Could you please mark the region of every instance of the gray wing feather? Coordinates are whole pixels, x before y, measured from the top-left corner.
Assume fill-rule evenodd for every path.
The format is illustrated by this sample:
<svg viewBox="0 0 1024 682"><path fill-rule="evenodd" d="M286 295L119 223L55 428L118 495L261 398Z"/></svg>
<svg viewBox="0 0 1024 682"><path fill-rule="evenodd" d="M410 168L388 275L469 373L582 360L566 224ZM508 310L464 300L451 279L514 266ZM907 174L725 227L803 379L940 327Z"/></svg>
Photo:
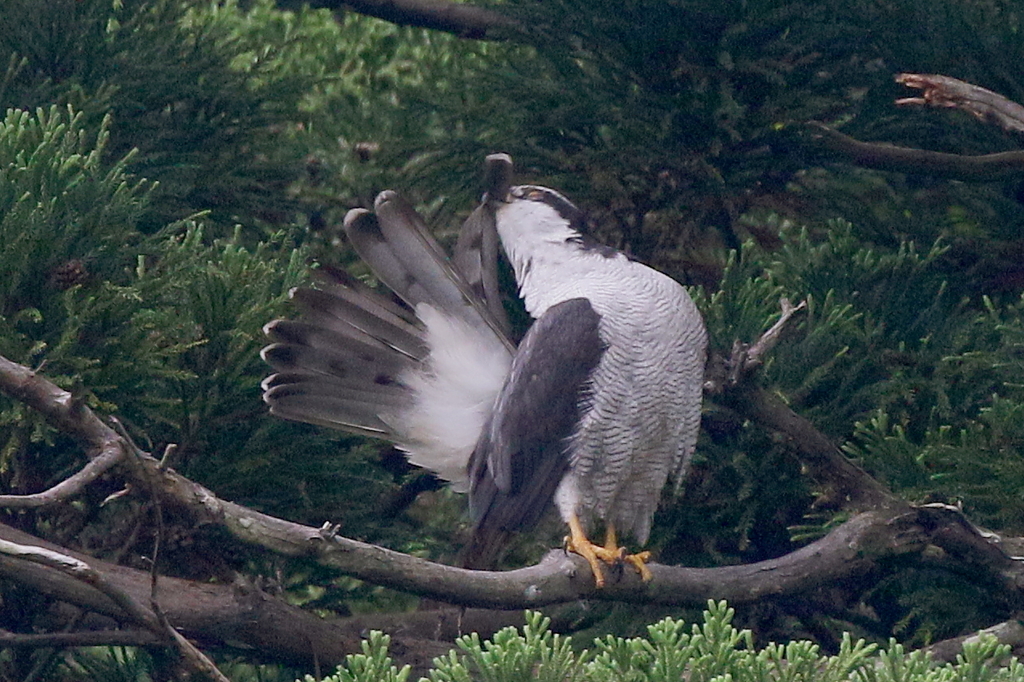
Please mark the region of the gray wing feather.
<svg viewBox="0 0 1024 682"><path fill-rule="evenodd" d="M510 332L510 324L499 294L497 271L499 240L493 216L493 211L485 204L481 204L469 217L464 224L453 254L453 264L464 274L474 296L485 304L487 310L506 337Z"/></svg>
<svg viewBox="0 0 1024 682"><path fill-rule="evenodd" d="M394 354L385 354L372 346L314 331L314 333L303 335L301 342L274 343L262 350L262 358L278 371L292 373L301 372L340 385L354 387L401 387L401 374L411 366L410 362ZM272 329L271 337L278 339L283 337ZM299 339L296 335L290 334L291 339Z"/></svg>
<svg viewBox="0 0 1024 682"><path fill-rule="evenodd" d="M265 399L270 405L272 414L287 419L379 438L393 439L393 430L387 420L388 411L402 409L397 406L389 407L380 394L356 391L336 386L328 381L310 380L309 375L304 374L292 375L284 373L274 375L264 382Z"/></svg>
<svg viewBox="0 0 1024 682"><path fill-rule="evenodd" d="M395 226L395 215L389 216L391 238L384 234L379 216L362 209L354 209L345 216L344 227L346 235L361 259L369 265L374 275L413 308L420 303L427 303L443 310L445 303L452 305L452 299L458 300L458 291L449 283L440 283L441 269L420 263L420 261L429 261L436 256L429 249L425 254L416 237L408 236L394 237L395 233L408 229L417 229L412 223L405 223ZM422 276L424 271L430 274L426 277Z"/></svg>
<svg viewBox="0 0 1024 682"><path fill-rule="evenodd" d="M373 309L368 298L360 302L353 300L352 292L335 287L329 290L307 289L297 289L292 292L292 301L300 312L300 319L308 325L332 332L336 335L350 338L386 348L416 360L422 359L428 353L419 322L412 323Z"/></svg>
<svg viewBox="0 0 1024 682"><path fill-rule="evenodd" d="M586 299L576 298L554 305L537 320L524 337L490 419L472 455L470 463L470 506L476 525L475 534L482 537L491 532L528 528L535 524L548 505L569 464L570 441L582 410L587 408L590 377L604 350L598 331L600 317Z"/></svg>

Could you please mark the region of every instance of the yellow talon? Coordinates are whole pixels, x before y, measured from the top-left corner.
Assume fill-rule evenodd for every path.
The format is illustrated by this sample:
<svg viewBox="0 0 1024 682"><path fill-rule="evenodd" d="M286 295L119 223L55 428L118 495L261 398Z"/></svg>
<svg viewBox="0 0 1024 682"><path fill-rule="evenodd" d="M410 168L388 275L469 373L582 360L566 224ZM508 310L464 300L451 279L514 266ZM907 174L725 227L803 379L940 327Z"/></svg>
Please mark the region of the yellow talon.
<svg viewBox="0 0 1024 682"><path fill-rule="evenodd" d="M570 535L566 540L566 549L581 556L586 559L593 573L596 587L600 589L604 586L605 582L604 572L601 564L612 565L618 565L624 561L632 565L645 583L652 579L652 574L646 563L650 558L650 552L642 552L635 554L627 554L624 548L618 546L616 533L613 525L607 524L605 546L595 545L587 538L577 517L573 515L569 520Z"/></svg>
<svg viewBox="0 0 1024 682"><path fill-rule="evenodd" d="M643 582L648 582L654 577L646 563L651 559L651 554L648 550L634 554L624 556L624 560L632 565L640 575Z"/></svg>

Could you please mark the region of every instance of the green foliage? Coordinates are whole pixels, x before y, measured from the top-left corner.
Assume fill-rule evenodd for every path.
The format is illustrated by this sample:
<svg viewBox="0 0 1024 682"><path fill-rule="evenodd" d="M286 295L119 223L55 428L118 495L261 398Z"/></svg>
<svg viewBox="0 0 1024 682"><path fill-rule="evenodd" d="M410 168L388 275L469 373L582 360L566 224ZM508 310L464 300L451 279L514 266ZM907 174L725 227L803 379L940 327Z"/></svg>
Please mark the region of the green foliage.
<svg viewBox="0 0 1024 682"><path fill-rule="evenodd" d="M286 192L305 167L304 157L320 146L350 150L366 121L381 125L380 106L401 110L388 93L400 84L424 83L423 53L439 60L438 46L458 42L350 15L340 25L329 11L278 12L269 1L242 8L231 2L68 0L42 6L13 0L0 10L5 28L0 37L0 104L15 105L0 129L0 237L6 245L0 265L0 353L37 368L102 415L115 415L142 447L159 454L168 442L178 446L168 463L233 500L316 526L329 518L350 535L432 558L450 549L458 515L456 502L441 497L435 506L448 512L408 519L381 514L381 506L402 478L378 465L379 445L268 417L257 386L268 370L258 356L264 323L284 313L286 290L306 279L310 249L299 244L306 231L298 196L308 190L329 193L323 185L334 169ZM168 565L198 579L223 574L226 566L269 574L298 604L335 610L407 607L410 599L297 562L264 562L204 545L218 539L190 537L164 547ZM6 492L39 491L81 466L83 455L21 404L0 399L0 487ZM95 485L76 504L36 517L36 532L103 555L146 536L146 512L130 497L100 505L117 481ZM363 190L356 186L339 192L343 209Z"/></svg>
<svg viewBox="0 0 1024 682"><path fill-rule="evenodd" d="M951 288L942 258L945 250L941 243L921 252L913 242L903 242L894 250L860 243L849 223L834 221L826 224L826 236L820 243L804 231L783 238L783 248L771 254L765 267L794 300L808 300L808 335L805 341L775 353L769 372L772 380L778 382L805 414L831 418L816 420L829 433L840 435L870 405L890 405L919 400L920 372L925 364L934 366L949 349L968 314L962 309L964 291ZM800 365L826 369L810 375ZM945 399L935 396L936 403Z"/></svg>
<svg viewBox="0 0 1024 682"><path fill-rule="evenodd" d="M448 657L435 658L435 669L430 674L430 682L469 682L472 678L486 682L502 682L513 680L534 679L540 682L574 682L582 679L582 666L585 658L576 656L571 647L571 639L549 632L550 619L537 612L528 612L521 636L513 627L506 628L495 634L493 640L482 642L476 633L461 637L455 642L464 655L459 655L453 650ZM471 669L476 675L471 677Z"/></svg>
<svg viewBox="0 0 1024 682"><path fill-rule="evenodd" d="M858 672L857 679L867 682L902 682L906 681L937 682L989 682L1017 680L1024 678L1024 667L1016 657L1007 660L1010 650L1009 646L1000 644L994 636L984 636L964 643L963 652L957 656L957 663L939 667L931 663L927 655L920 651L906 653L903 646L891 640L888 649L879 652L877 663Z"/></svg>
<svg viewBox="0 0 1024 682"><path fill-rule="evenodd" d="M5 246L0 264L0 353L14 360L34 365L63 354L68 345L82 342L78 290L96 277L119 278L126 259L118 250L134 240L134 225L147 200L148 186L126 175L127 158L104 164L103 157L108 138L108 119L92 135L85 129L82 114L56 107L34 113L10 109L0 127L0 240ZM51 431L43 426L41 419L16 405L0 409L0 423L6 427L0 446L0 472L7 468L11 455L29 443L49 438ZM74 383L64 376L57 365L54 373L65 387ZM80 370L92 363L91 359L75 363Z"/></svg>
<svg viewBox="0 0 1024 682"><path fill-rule="evenodd" d="M278 127L278 144L294 145L301 152L304 172L296 176L288 192L306 208L325 214L329 224L339 223L345 210L356 205L369 206L380 189L398 184L418 200L443 204L439 191L466 199L476 194L479 177L456 176L428 189L408 181L424 150L430 149L439 137L446 137L448 122L435 114L432 99L441 95L462 97L465 80L481 68L488 56L516 48L461 40L456 36L400 26L351 13L341 15L304 6L295 11L279 11L272 0L259 0L243 8L234 0L221 3L194 2L182 22L189 30L211 34L231 54L230 70L244 76L252 97L290 107L283 118L294 123Z"/></svg>
<svg viewBox="0 0 1024 682"><path fill-rule="evenodd" d="M91 270L111 276L119 264L115 250L132 237L132 228L147 198L147 183L129 178L126 172L131 154L111 164L102 162L109 137L110 118L105 118L95 133L85 129L82 113L54 106L34 112L10 110L0 125L0 243L4 243L4 256L0 263L0 314L5 318L25 309L41 307L46 290L68 285L62 278L61 267L76 259Z"/></svg>
<svg viewBox="0 0 1024 682"><path fill-rule="evenodd" d="M528 44L485 44L327 10L279 11L271 0L54 0L6 0L0 13L0 107L11 107L0 132L0 352L42 370L100 413L117 416L144 448L179 444L174 466L236 501L306 523L338 522L344 533L430 558L449 555L462 520L460 502L446 492L422 497L411 510L381 515L382 501L404 482L402 467L383 469L378 445L268 418L259 400L261 325L283 312L286 289L303 280L310 255L351 262L331 231L343 212L389 185L408 190L446 234L478 192L480 159L498 149L513 154L524 178L558 187L591 211L597 236L705 289L695 291L717 350L754 340L777 319L779 297L805 302L758 378L902 496L961 504L973 520L1011 532L1024 528L1021 369L1024 304L1016 274L1021 217L1015 186L972 186L821 165L799 153L799 123L822 119L861 137L959 152L999 151L1016 144L994 129L950 112L893 110L897 69L950 73L1024 101L1019 65L1024 57L1019 7L1002 0L813 1L597 0L512 1L496 5L533 27ZM814 493L786 443L710 404L693 474L679 505L658 512L652 544L662 562L718 565L778 556L842 520L810 506ZM903 570L868 594L874 636L922 643L976 626L1004 610L959 576ZM188 549L192 536L167 550L169 564L207 579L240 570L270 578L295 603L336 613L408 606L410 599L298 562ZM20 405L0 402L0 488L19 492L42 489L81 465L81 455ZM37 532L88 527L77 539L99 555L131 542L143 512L133 499L100 504L112 490L98 486L65 510L37 515ZM533 675L529 661L566 674L594 674L597 658L564 658L568 645L534 624L529 645L515 637L466 645L451 663L472 671L492 664ZM682 648L701 660L694 633L666 626L617 653L672 669ZM773 653L796 676L798 648Z"/></svg>
<svg viewBox="0 0 1024 682"><path fill-rule="evenodd" d="M324 682L405 682L410 673L410 666L405 666L399 670L393 664L387 653L390 637L378 631L372 631L368 639L362 642L362 654L353 654L346 657L346 664L339 667L335 675L322 678ZM302 682L316 682L312 676L306 675Z"/></svg>
<svg viewBox="0 0 1024 682"><path fill-rule="evenodd" d="M745 232L769 245L775 238L770 231L747 230L740 216L777 210L805 221L840 216L855 223L858 235L892 248L908 237L927 244L942 236L955 238L959 254L988 288L1002 286L1001 275L1014 267L998 244L985 244L983 236L1012 240L1022 227L1014 186L973 186L821 165L806 157L800 132L802 122L817 120L834 124L861 138L967 153L1013 149L1016 143L998 130L946 112L894 108L893 100L908 93L892 79L899 70L952 74L1013 97L1024 90L1017 63L1024 49L1019 8L1005 1L917 0L884 5L870 0L757 1L559 0L552 2L504 2L497 7L530 27L529 47L504 46L484 52L453 51L438 77L442 85L402 99L407 112L433 132L426 138L398 128L367 128L367 137L401 153L388 162L406 162L402 184L446 195L433 206L445 217L458 210L477 189L479 158L498 149L512 154L525 177L561 189L591 212L600 239L620 245L682 279L717 286L721 247L739 249ZM936 34L948 42L937 48Z"/></svg>
<svg viewBox="0 0 1024 682"><path fill-rule="evenodd" d="M284 191L301 170L302 151L289 141L289 132L302 120L295 107L311 82L297 78L272 80L259 89L252 84L259 76L234 68L234 61L244 46L218 22L188 22L188 0L123 0L60 0L45 4L12 0L3 7L6 31L0 41L0 62L15 65L0 101L0 106L31 109L57 103L75 105L93 126L111 114L109 153L117 157L136 149L127 169L159 183L141 227L146 233L201 210L209 210L227 235L236 219L250 226L256 220L285 223L298 205Z"/></svg>
<svg viewBox="0 0 1024 682"><path fill-rule="evenodd" d="M949 267L950 250L941 242L923 249L908 241L891 248L863 243L849 224L836 220L812 230L777 221L780 247L768 251L750 243L727 263L719 290L696 295L715 347L727 355L734 339L751 343L778 318L780 297L809 305L792 320L758 379L785 397L793 408L838 442L850 456L907 499L959 503L974 521L1015 534L1024 526L1021 414L1024 397L1021 393L1021 302L978 297ZM811 491L784 444L716 409L712 402L705 418L706 427L682 503L658 514L653 541L663 561L707 565L774 557L830 530L840 519L810 508ZM895 573L867 596L877 615L877 632L925 644L1005 615L1006 606L984 589L939 571L908 571ZM789 526L793 537L778 531Z"/></svg>
<svg viewBox="0 0 1024 682"><path fill-rule="evenodd" d="M937 375L951 350L963 345L963 328L975 316L964 303L964 292L948 285L942 244L923 251L908 242L893 250L861 243L850 224L835 220L819 227L820 234L779 221L771 223L780 235L780 247L769 251L750 243L728 259L718 291L695 292L712 340L712 347L727 356L735 339L751 344L778 319L781 297L808 305L789 322L781 341L766 360L759 379L840 443L853 437L854 424L882 408L902 423L913 424L914 436L923 436L934 416L965 408L958 388ZM654 543L661 544L661 530L675 545L664 545L665 560L696 561L695 549L716 564L735 556L747 561L776 556L793 547L779 528L799 525L802 536L811 531L803 515L811 498L805 477L795 468L787 447L747 424L738 423L712 406L694 464L699 471L686 490L684 503L657 519ZM915 468L905 470L905 460L886 456L867 464L893 486L921 479Z"/></svg>
<svg viewBox="0 0 1024 682"><path fill-rule="evenodd" d="M96 381L93 385L117 387L118 393L126 389L143 398L129 406L131 419L138 424L167 424L173 433L146 433L151 441L175 440L188 450L199 437L218 438L218 428L230 428L242 415L255 411L259 372L263 369L257 352L265 343L260 327L281 311L286 292L306 275L301 251L280 252L280 244L262 243L251 251L239 245L239 237L205 244L201 225L189 222L169 228L168 237L160 242L151 267L141 257L131 283L140 304L131 316L129 336L118 341L138 349L153 344L166 353L156 361L166 369L169 365L167 355L174 354L174 373L168 376L154 370L156 381L125 386L131 379L127 372L111 382ZM124 348L118 348L101 364L116 372ZM143 374L135 367L136 383Z"/></svg>
<svg viewBox="0 0 1024 682"><path fill-rule="evenodd" d="M63 665L52 665L56 670L47 679L58 680L62 679L71 680L78 678L101 679L113 682L150 682L153 678L152 674L154 661L146 650L139 648L113 647L95 647L82 650L72 659L56 660Z"/></svg>
<svg viewBox="0 0 1024 682"><path fill-rule="evenodd" d="M991 586L982 582L966 582L957 574L926 566L908 568L886 577L865 594L865 603L871 605L883 625L882 630L890 632L908 645L924 646L970 630L976 622L992 622L1000 617L1008 607L1001 599L993 597Z"/></svg>
<svg viewBox="0 0 1024 682"><path fill-rule="evenodd" d="M481 642L475 634L458 639L459 652L435 659L428 682L518 682L531 678L543 682L571 682L575 680L598 682L671 682L683 679L699 682L730 680L737 682L1006 682L1024 680L1024 666L1015 658L1008 660L1009 646L999 644L993 636L966 643L955 664L936 665L923 651L909 653L893 639L886 650L844 635L838 652L831 656L822 654L817 644L805 640L779 644L773 642L759 650L754 647L750 630L738 630L731 624L734 613L724 602L709 602L702 624L687 628L684 622L668 618L648 627L648 637L625 638L609 636L596 641L593 651L573 652L569 640L548 631L549 621L536 612L527 612L522 635L513 628L502 629L492 640ZM349 655L346 664L324 682L403 682L409 674L409 667L397 670L386 653L390 637L374 631L363 645L363 654Z"/></svg>
<svg viewBox="0 0 1024 682"><path fill-rule="evenodd" d="M590 680L633 680L640 682L681 679L685 675L696 680L711 680L728 671L732 672L742 661L746 649L752 648L751 632L734 629L731 624L733 612L723 603L710 603L702 628L695 626L687 634L685 622L667 618L648 628L648 638L623 638L610 636L595 642L598 652L590 666Z"/></svg>
<svg viewBox="0 0 1024 682"><path fill-rule="evenodd" d="M971 314L933 367L937 399L927 429L913 428L902 409L878 412L858 424L856 441L847 447L849 453L876 468L900 469L907 493L918 497L937 492L947 498L962 501L970 516L990 527L1018 532L1024 527L1024 508L1021 501L1024 472L1020 465L1024 444L1020 423L1024 395L1020 381L1020 351L1024 330L1020 322L1024 301L1001 304L985 298L985 310Z"/></svg>

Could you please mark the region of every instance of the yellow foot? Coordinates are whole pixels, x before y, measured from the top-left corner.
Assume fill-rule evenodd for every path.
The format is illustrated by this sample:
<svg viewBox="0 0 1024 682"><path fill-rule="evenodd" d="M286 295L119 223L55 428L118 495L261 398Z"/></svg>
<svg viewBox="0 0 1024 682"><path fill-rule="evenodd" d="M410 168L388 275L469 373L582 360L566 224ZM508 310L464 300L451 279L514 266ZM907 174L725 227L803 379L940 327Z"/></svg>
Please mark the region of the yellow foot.
<svg viewBox="0 0 1024 682"><path fill-rule="evenodd" d="M620 563L624 557L624 550L613 551L589 541L581 531L577 534L571 527L571 535L566 540L566 549L583 557L587 560L594 576L596 588L603 588L605 580L602 562L607 565L614 565Z"/></svg>
<svg viewBox="0 0 1024 682"><path fill-rule="evenodd" d="M624 549L618 548L616 531L613 524L609 523L606 530L606 537L605 548L611 551L617 551L621 553L623 561L633 566L637 573L640 575L643 582L649 582L653 576L646 564L650 559L651 553L646 551L635 554L626 554Z"/></svg>
<svg viewBox="0 0 1024 682"><path fill-rule="evenodd" d="M640 575L644 582L650 581L652 575L646 563L650 558L650 552L642 552L637 554L627 555L625 549L618 546L614 527L610 523L607 529L605 546L597 545L588 540L578 519L574 515L569 519L570 535L566 540L566 549L580 555L587 560L594 576L596 587L600 589L605 585L604 570L601 563L609 566L614 565L619 565L623 562L629 563Z"/></svg>
<svg viewBox="0 0 1024 682"><path fill-rule="evenodd" d="M648 550L638 553L624 556L623 560L632 565L640 575L643 582L649 582L653 576L649 568L646 564L651 559L651 554Z"/></svg>

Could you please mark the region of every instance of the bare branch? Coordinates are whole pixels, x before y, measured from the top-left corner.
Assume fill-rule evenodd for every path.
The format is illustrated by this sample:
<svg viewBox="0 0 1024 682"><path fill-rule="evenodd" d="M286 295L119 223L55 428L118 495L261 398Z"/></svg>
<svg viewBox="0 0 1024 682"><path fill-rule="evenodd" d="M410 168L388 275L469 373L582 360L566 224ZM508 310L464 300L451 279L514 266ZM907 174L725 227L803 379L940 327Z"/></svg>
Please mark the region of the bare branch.
<svg viewBox="0 0 1024 682"><path fill-rule="evenodd" d="M98 455L92 459L77 473L46 490L38 493L22 495L0 495L0 507L11 508L39 508L62 502L76 495L107 471L123 460L124 452L119 442L104 443Z"/></svg>
<svg viewBox="0 0 1024 682"><path fill-rule="evenodd" d="M94 453L99 453L120 445L121 441L118 435L101 421L93 412L73 398L72 394L38 376L36 372L0 356L0 391L36 409L57 429L87 444Z"/></svg>
<svg viewBox="0 0 1024 682"><path fill-rule="evenodd" d="M827 489L822 501L836 507L852 510L865 510L881 507L907 507L905 503L894 495L866 472L847 459L831 441L808 421L796 413L778 396L763 389L751 378L751 374L761 363L764 356L778 341L785 326L797 312L805 308L805 301L795 306L786 298L779 300L782 311L779 320L752 345L736 340L729 358L714 353L709 360L705 383L705 394L744 417L790 438L810 476Z"/></svg>
<svg viewBox="0 0 1024 682"><path fill-rule="evenodd" d="M775 594L794 594L814 588L832 579L859 574L878 557L920 550L920 543L895 536L891 516L860 515L813 545L778 559L745 566L705 569L651 565L653 580L646 584L627 570L599 591L594 588L591 574L583 558L560 551L551 552L536 566L505 572L474 571L447 566L272 517L217 498L213 493L171 471L159 471L161 494L209 522L220 524L240 540L291 556L303 556L370 582L455 604L493 608L526 608L587 598L648 603L702 605L710 598L727 598L739 604ZM860 475L865 475L836 452L836 456ZM144 458L146 466L155 466L155 460Z"/></svg>
<svg viewBox="0 0 1024 682"><path fill-rule="evenodd" d="M1006 621L972 634L941 641L924 648L926 652L930 653L933 659L942 662L955 662L958 655L962 653L964 644L977 641L984 635L994 636L1001 644L1010 645L1015 654L1024 648L1024 623L1018 620Z"/></svg>
<svg viewBox="0 0 1024 682"><path fill-rule="evenodd" d="M909 97L896 100L896 105L907 106L924 106L960 109L987 123L995 123L1008 132L1024 133L1024 107L992 91L951 77L934 74L901 73L895 77L895 81L908 87L924 90L919 97Z"/></svg>
<svg viewBox="0 0 1024 682"><path fill-rule="evenodd" d="M251 650L271 653L276 660L309 667L316 658L323 664L332 666L342 662L347 654L359 651L360 629L350 630L342 623L332 623L246 585L223 585L195 582L162 576L162 609L172 625L192 637L224 644L242 643ZM110 598L93 587L53 569L0 555L0 578L16 582L54 598L119 621L126 621L129 617ZM144 603L150 592L149 572L116 565L66 550L0 523L0 538L22 545L34 545L86 561L95 570L101 572L107 581L130 595L139 603ZM152 637L166 644L167 636Z"/></svg>
<svg viewBox="0 0 1024 682"><path fill-rule="evenodd" d="M0 648L15 647L31 648L50 647L134 646L146 646L166 644L166 640L157 637L150 630L134 629L111 630L33 634L14 633L0 629Z"/></svg>
<svg viewBox="0 0 1024 682"><path fill-rule="evenodd" d="M874 508L857 515L816 542L777 559L747 565L706 569L651 564L653 579L645 584L631 570L612 575L604 589L596 590L584 559L561 551L550 552L539 565L506 572L474 571L446 566L332 534L328 526L316 529L285 521L218 498L212 492L170 470L161 469L156 459L140 453L127 475L138 478L141 467L164 502L189 510L199 521L219 525L240 540L284 555L306 557L363 580L457 604L512 609L565 602L586 598L641 603L702 605L710 598L745 603L771 596L803 594L823 585L856 578L876 569L880 559L919 552L933 541L963 559L968 557L1013 592L1023 583L1021 566L1002 551L997 538L982 535L955 510L909 507L844 458L827 439L775 397L745 381L729 393L737 407L775 429L792 436L812 470L830 482L857 504ZM31 406L48 415L65 420L63 406L51 404L54 390L41 385L21 390ZM83 408L75 413L94 427L71 423L69 431L106 439L109 429ZM0 361L0 388L11 383ZM32 375L29 383L48 384L43 377Z"/></svg>
<svg viewBox="0 0 1024 682"><path fill-rule="evenodd" d="M783 330L791 317L800 311L806 309L807 305L805 300L795 306L784 296L780 301L781 313L779 319L766 331L762 335L756 343L747 350L745 366L748 370L761 364L763 359L772 348L777 344Z"/></svg>
<svg viewBox="0 0 1024 682"><path fill-rule="evenodd" d="M968 156L901 147L888 144L862 142L838 132L820 123L812 122L807 124L811 144L830 155L828 160L836 160L881 170L918 174L923 174L977 182L989 182L1024 176L1024 151L1004 152L984 155Z"/></svg>
<svg viewBox="0 0 1024 682"><path fill-rule="evenodd" d="M795 313L806 308L806 300L795 307L785 296L780 301L781 312L780 318L752 345L736 339L729 358L712 357L706 375L704 386L705 392L714 395L718 395L739 384L762 364L762 360L777 343L784 328Z"/></svg>
<svg viewBox="0 0 1024 682"><path fill-rule="evenodd" d="M142 605L129 593L107 579L102 572L95 570L85 561L44 548L19 544L0 539L0 553L22 560L33 562L59 571L94 588L107 597L125 614L159 638L165 638L164 643L173 643L190 669L222 682L229 682L209 659L172 628L168 626L151 610Z"/></svg>
<svg viewBox="0 0 1024 682"><path fill-rule="evenodd" d="M315 0L312 5L336 10L347 9L397 24L433 29L455 34L463 38L486 40L501 40L518 27L515 21L500 13L483 7L443 0Z"/></svg>
<svg viewBox="0 0 1024 682"><path fill-rule="evenodd" d="M818 122L809 122L806 127L810 143L829 156L860 166L882 170L935 176L975 182L990 182L1024 176L1024 150L982 155L960 155L901 147L889 144L858 141ZM1009 132L1024 133L1024 107L988 90L947 76L908 73L896 76L896 81L923 91L920 97L898 99L895 104L903 106L925 106L961 109L986 122L994 122Z"/></svg>
<svg viewBox="0 0 1024 682"><path fill-rule="evenodd" d="M472 609L451 609L395 614L371 614L332 620L320 618L244 584L222 584L200 583L162 576L162 608L171 623L192 638L232 646L242 645L249 651L293 665L311 667L316 663L330 668L344 661L346 654L359 652L361 639L371 628L392 634L393 650L402 652L402 661L428 667L433 657L446 653L456 638L467 632L478 632L484 638L504 627L523 624L521 612ZM48 568L0 556L0 578L40 591L61 602L72 603L97 615L90 616L88 627L102 630L33 635L0 633L0 647L7 645L27 647L166 644L166 637L157 637L148 630L113 629L116 624L105 617L126 621L126 616L110 599L82 582ZM116 565L101 560L86 558L91 566L140 602L146 598L150 585L149 572ZM57 552L56 545L0 524L0 538ZM62 622L65 617L53 612L46 617ZM82 557L79 553L63 550L69 557Z"/></svg>
<svg viewBox="0 0 1024 682"><path fill-rule="evenodd" d="M823 501L835 507L851 509L868 509L894 506L905 506L904 502L895 496L874 478L843 455L839 448L807 420L796 413L777 395L751 382L742 382L719 399L742 416L790 438L810 476L828 488Z"/></svg>

